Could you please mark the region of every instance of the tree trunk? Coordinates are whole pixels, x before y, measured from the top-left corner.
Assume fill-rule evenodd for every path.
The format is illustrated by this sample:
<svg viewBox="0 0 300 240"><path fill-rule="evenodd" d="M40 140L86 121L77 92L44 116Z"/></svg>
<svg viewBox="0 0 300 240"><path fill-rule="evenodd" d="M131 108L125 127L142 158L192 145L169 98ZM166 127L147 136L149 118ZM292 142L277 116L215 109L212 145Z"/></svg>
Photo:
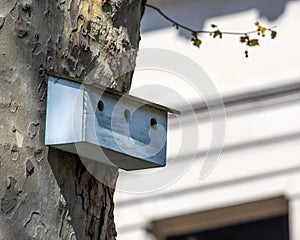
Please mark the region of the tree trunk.
<svg viewBox="0 0 300 240"><path fill-rule="evenodd" d="M129 91L139 39L139 26L144 4L143 0L55 0L0 0L0 178L0 239L115 239L116 233L113 214L114 206L113 200L114 188L118 174L117 169L104 165L96 165L111 187L104 185L93 177L86 169L77 156L44 146L47 75L49 71L79 79L88 84L99 84L105 86L111 86L124 91Z"/></svg>

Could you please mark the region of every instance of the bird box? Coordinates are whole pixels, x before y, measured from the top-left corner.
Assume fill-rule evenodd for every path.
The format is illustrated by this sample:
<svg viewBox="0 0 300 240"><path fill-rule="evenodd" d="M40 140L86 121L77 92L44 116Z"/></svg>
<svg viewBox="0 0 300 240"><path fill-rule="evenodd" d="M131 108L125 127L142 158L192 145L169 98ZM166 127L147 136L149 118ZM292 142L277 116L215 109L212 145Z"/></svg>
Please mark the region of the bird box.
<svg viewBox="0 0 300 240"><path fill-rule="evenodd" d="M127 170L135 170L166 166L166 157L168 113L179 113L179 112L117 91L113 89L90 86L74 81L64 79L60 77L49 76L48 79L45 144L65 151L73 153L90 160L107 163L109 161L120 168Z"/></svg>

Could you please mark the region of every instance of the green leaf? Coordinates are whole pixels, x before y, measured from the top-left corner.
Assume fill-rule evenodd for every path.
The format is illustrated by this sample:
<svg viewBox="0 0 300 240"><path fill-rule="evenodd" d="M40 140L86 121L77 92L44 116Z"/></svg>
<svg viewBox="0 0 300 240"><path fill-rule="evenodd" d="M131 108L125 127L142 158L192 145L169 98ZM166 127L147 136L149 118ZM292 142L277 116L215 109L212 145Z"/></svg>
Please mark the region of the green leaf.
<svg viewBox="0 0 300 240"><path fill-rule="evenodd" d="M277 32L273 30L271 30L271 39L272 39L276 38L277 34Z"/></svg>
<svg viewBox="0 0 300 240"><path fill-rule="evenodd" d="M248 40L249 42L249 37L247 36L241 36L240 38L240 42L243 43L247 42Z"/></svg>
<svg viewBox="0 0 300 240"><path fill-rule="evenodd" d="M248 41L247 45L251 47L256 46L260 45L259 44L259 39L252 39Z"/></svg>
<svg viewBox="0 0 300 240"><path fill-rule="evenodd" d="M258 28L258 32L259 30L263 35L265 33L266 29L265 27L259 26Z"/></svg>
<svg viewBox="0 0 300 240"><path fill-rule="evenodd" d="M193 45L199 48L202 43L202 41L201 40L197 38L193 38L192 41L193 41Z"/></svg>
<svg viewBox="0 0 300 240"><path fill-rule="evenodd" d="M213 32L213 38L216 38L218 35L221 39L222 37L222 32L221 34L220 30L217 30Z"/></svg>

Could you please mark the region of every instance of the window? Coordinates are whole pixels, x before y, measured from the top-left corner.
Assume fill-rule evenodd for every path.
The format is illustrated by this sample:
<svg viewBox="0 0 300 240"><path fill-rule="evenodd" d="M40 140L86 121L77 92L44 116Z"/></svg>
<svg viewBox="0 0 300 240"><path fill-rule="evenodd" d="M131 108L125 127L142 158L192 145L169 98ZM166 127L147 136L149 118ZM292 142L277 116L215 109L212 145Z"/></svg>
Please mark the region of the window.
<svg viewBox="0 0 300 240"><path fill-rule="evenodd" d="M221 208L218 208L202 212L196 212L191 214L153 221L152 226L153 226L152 231L158 240L251 240L255 239L264 240L289 240L288 209L288 202L282 197L269 199L246 203L238 205Z"/></svg>
<svg viewBox="0 0 300 240"><path fill-rule="evenodd" d="M209 230L200 232L192 233L181 236L170 237L166 240L252 240L256 239L267 240L289 240L288 221L288 214L255 221L247 222L242 224L238 224Z"/></svg>

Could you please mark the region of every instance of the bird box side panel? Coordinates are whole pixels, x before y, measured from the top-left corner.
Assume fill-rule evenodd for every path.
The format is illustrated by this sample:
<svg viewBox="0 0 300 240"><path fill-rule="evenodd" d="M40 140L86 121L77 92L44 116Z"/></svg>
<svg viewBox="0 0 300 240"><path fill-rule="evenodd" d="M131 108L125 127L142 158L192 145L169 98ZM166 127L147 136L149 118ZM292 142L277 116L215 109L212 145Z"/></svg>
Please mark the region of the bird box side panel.
<svg viewBox="0 0 300 240"><path fill-rule="evenodd" d="M85 106L86 111L85 118L85 140L87 141L115 151L121 154L128 155L158 164L164 167L166 159L167 118L167 113L149 106L138 103L129 99L124 98L120 99L119 97L109 93L103 93L100 95L95 91L87 91ZM151 119L155 119L156 123L155 126L151 126ZM99 107L100 100L102 102Z"/></svg>
<svg viewBox="0 0 300 240"><path fill-rule="evenodd" d="M48 81L47 103L45 141L45 145L50 145L70 143L82 141L83 111L83 91L80 84L66 80L53 77L49 76Z"/></svg>

